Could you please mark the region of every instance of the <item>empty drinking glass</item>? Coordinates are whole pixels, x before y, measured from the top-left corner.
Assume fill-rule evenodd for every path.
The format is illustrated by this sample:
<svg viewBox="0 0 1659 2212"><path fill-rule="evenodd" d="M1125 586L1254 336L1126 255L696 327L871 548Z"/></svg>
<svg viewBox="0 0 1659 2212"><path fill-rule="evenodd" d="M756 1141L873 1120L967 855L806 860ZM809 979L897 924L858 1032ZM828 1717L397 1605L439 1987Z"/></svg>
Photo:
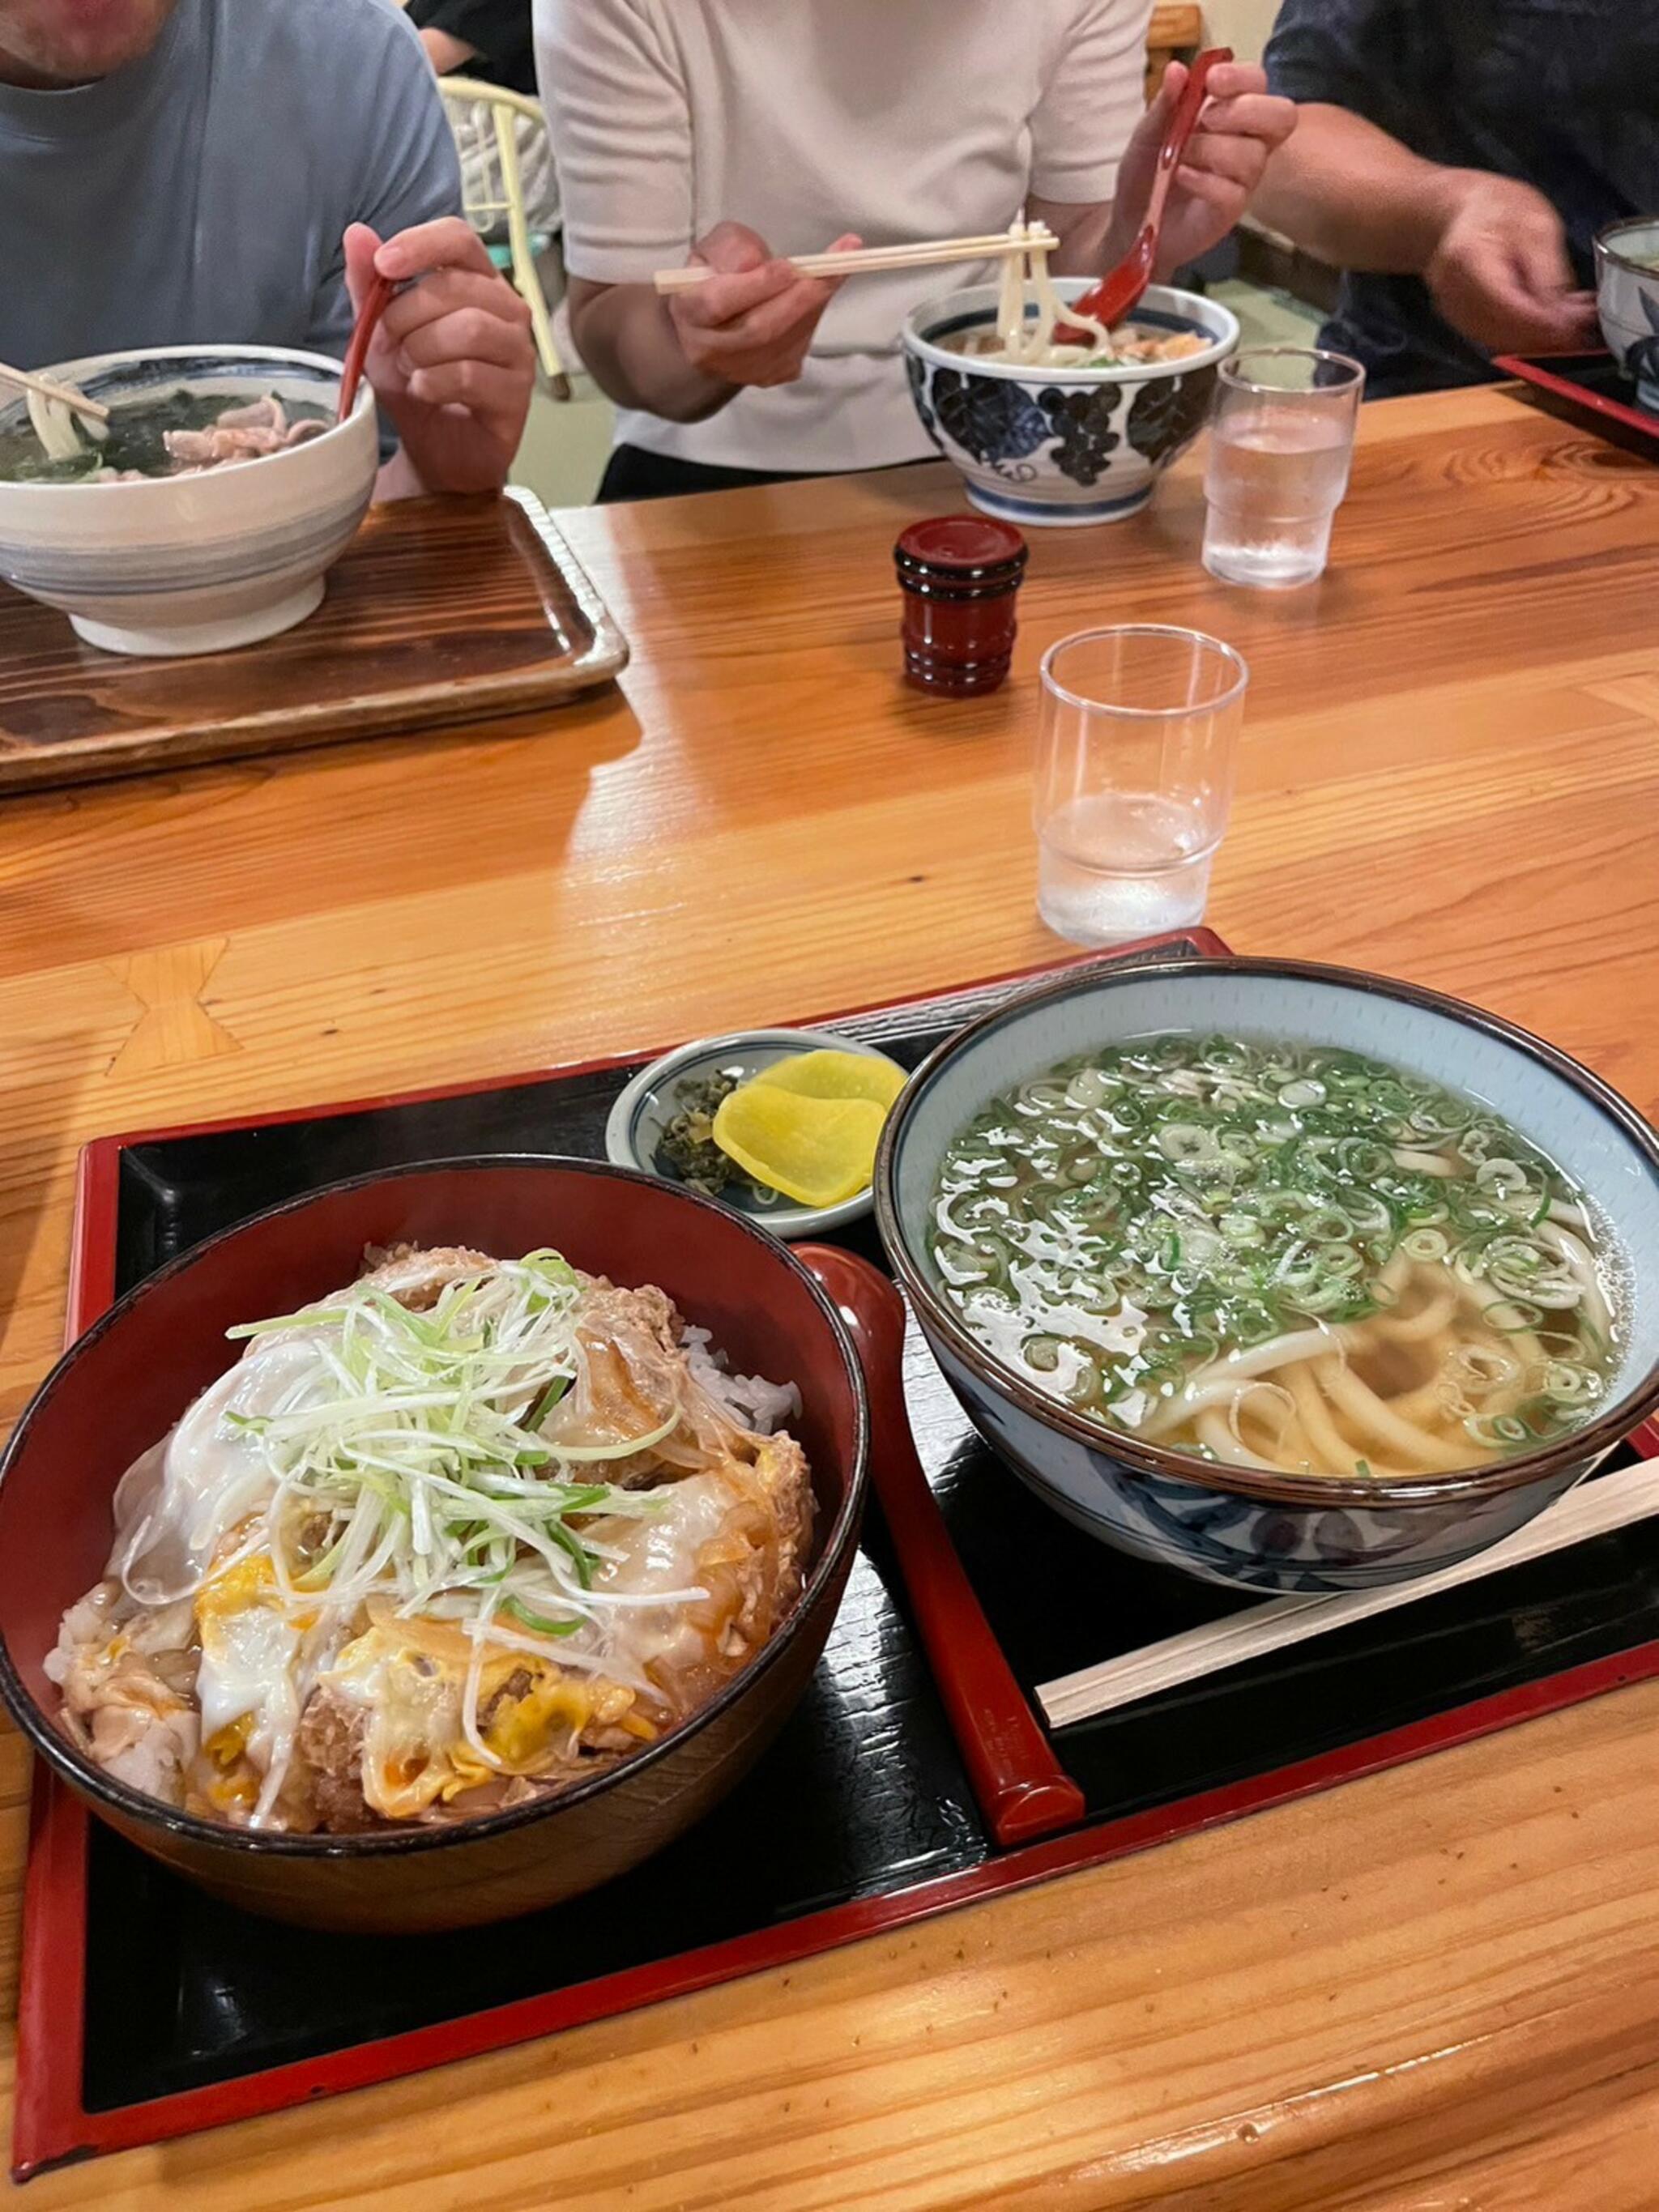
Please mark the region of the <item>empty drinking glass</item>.
<svg viewBox="0 0 1659 2212"><path fill-rule="evenodd" d="M1221 365L1210 430L1206 477L1207 508L1202 556L1205 568L1224 581L1256 586L1286 587L1314 580L1326 567L1333 517L1346 493L1364 371L1359 363L1333 351L1264 347L1240 353Z"/></svg>
<svg viewBox="0 0 1659 2212"><path fill-rule="evenodd" d="M1127 625L1082 632L1055 643L1043 657L1034 811L1040 850L1038 909L1050 929L1081 945L1104 945L1197 922L1204 913L1212 860L1228 822L1248 668L1234 649L1201 633L1165 625Z"/></svg>

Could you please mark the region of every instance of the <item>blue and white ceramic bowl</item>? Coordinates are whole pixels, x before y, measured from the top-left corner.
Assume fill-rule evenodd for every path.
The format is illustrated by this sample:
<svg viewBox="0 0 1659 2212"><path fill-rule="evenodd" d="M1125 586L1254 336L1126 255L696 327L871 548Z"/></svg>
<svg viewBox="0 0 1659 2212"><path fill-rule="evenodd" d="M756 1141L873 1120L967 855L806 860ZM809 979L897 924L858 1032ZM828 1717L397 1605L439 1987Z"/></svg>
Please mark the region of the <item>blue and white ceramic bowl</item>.
<svg viewBox="0 0 1659 2212"><path fill-rule="evenodd" d="M876 1206L881 1235L938 1362L981 1435L1039 1495L1078 1526L1119 1549L1212 1582L1279 1594L1334 1592L1405 1580L1474 1554L1534 1517L1659 1405L1659 1139L1630 1105L1568 1057L1497 1018L1435 993L1354 971L1298 963L1228 958L1081 973L1018 1000L973 1023L922 1064L890 1118L877 1165ZM941 1290L928 1244L932 1203L945 1151L966 1122L994 1097L1071 1056L1155 1032L1232 1033L1354 1049L1414 1071L1487 1103L1548 1152L1589 1194L1613 1225L1631 1265L1623 1350L1604 1413L1567 1438L1475 1471L1412 1480L1294 1478L1221 1465L1112 1431L1049 1396L972 1338Z"/></svg>
<svg viewBox="0 0 1659 2212"><path fill-rule="evenodd" d="M312 613L322 599L325 574L354 536L371 499L380 458L374 397L365 380L349 421L287 451L192 475L112 483L0 483L0 580L64 612L83 640L112 652L156 656L204 653L250 643L289 629ZM89 357L58 365L50 373L105 401L167 392L182 384L233 403L268 392L334 409L342 366L326 356L272 348L196 346ZM21 401L0 410L0 430L27 421Z"/></svg>
<svg viewBox="0 0 1659 2212"><path fill-rule="evenodd" d="M1604 338L1613 354L1636 382L1638 405L1659 415L1659 216L1617 223L1601 233L1595 242L1598 313Z"/></svg>
<svg viewBox="0 0 1659 2212"><path fill-rule="evenodd" d="M993 321L1000 296L994 285L958 290L926 301L908 316L902 332L912 397L929 436L963 475L970 500L984 511L1022 526L1087 525L1120 520L1145 506L1161 472L1191 444L1207 417L1218 365L1238 345L1239 322L1224 306L1198 295L1154 285L1131 320L1171 332L1194 332L1207 340L1203 350L1168 362L1091 369L1026 367L992 362L951 350L941 341ZM1089 289L1090 279L1056 280L1056 291L1069 304Z"/></svg>

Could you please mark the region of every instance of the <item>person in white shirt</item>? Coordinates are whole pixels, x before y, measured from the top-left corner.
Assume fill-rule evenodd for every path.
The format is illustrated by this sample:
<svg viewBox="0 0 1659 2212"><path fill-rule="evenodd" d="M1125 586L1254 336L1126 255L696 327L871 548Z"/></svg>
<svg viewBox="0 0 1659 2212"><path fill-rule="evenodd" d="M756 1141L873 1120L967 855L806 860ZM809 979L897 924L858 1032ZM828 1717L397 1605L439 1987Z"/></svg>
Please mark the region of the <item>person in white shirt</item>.
<svg viewBox="0 0 1659 2212"><path fill-rule="evenodd" d="M971 267L860 276L841 286L799 277L779 254L997 231L1025 213L1060 235L1060 273L1103 273L1127 250L1141 217L1165 120L1186 78L1174 64L1150 111L1142 95L1150 0L535 0L539 76L563 189L572 333L584 362L618 406L617 443L599 496L611 499L896 464L930 450L908 397L896 341L903 315L931 293L979 281L989 271ZM1158 276L1204 253L1231 229L1296 115L1254 67L1224 64L1168 203ZM701 287L664 301L649 284L653 271L690 260L720 272Z"/></svg>

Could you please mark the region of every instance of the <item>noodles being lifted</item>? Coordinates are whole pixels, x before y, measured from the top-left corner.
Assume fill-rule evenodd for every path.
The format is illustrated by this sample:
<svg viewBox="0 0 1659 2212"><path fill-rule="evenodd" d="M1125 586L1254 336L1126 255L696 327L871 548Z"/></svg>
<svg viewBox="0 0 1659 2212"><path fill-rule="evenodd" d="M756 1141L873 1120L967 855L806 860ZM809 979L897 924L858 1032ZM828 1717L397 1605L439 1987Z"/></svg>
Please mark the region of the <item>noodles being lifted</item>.
<svg viewBox="0 0 1659 2212"><path fill-rule="evenodd" d="M1578 1191L1551 1162L1493 1114L1417 1077L1345 1051L1167 1035L1065 1064L991 1104L950 1146L935 1202L933 1254L945 1291L975 1337L1031 1382L1106 1425L1215 1461L1304 1475L1421 1475L1475 1467L1567 1434L1594 1414L1616 1363L1615 1261Z"/></svg>
<svg viewBox="0 0 1659 2212"><path fill-rule="evenodd" d="M1048 248L1030 244L1023 254L1010 253L1002 257L996 325L958 333L939 341L949 350L1018 366L1104 368L1181 359L1205 349L1212 341L1194 331L1169 331L1127 322L1115 331L1063 302L1048 270ZM1056 341L1054 333L1062 327L1087 333L1084 343ZM1016 224L1012 234L1021 235L1023 227Z"/></svg>

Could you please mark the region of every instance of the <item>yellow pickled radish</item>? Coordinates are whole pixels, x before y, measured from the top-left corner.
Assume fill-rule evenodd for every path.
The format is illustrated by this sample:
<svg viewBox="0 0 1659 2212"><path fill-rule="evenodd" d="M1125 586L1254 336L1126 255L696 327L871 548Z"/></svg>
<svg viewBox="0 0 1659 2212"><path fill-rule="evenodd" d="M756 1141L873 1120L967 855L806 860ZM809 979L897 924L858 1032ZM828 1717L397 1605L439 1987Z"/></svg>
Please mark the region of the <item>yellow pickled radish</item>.
<svg viewBox="0 0 1659 2212"><path fill-rule="evenodd" d="M761 1071L750 1080L820 1099L865 1099L890 1109L907 1080L905 1071L888 1059L829 1048L821 1048L784 1058Z"/></svg>
<svg viewBox="0 0 1659 2212"><path fill-rule="evenodd" d="M713 1126L714 1142L753 1178L803 1205L826 1207L854 1196L869 1184L887 1109L872 1099L854 1097L817 1098L757 1079L738 1087L720 1104Z"/></svg>

